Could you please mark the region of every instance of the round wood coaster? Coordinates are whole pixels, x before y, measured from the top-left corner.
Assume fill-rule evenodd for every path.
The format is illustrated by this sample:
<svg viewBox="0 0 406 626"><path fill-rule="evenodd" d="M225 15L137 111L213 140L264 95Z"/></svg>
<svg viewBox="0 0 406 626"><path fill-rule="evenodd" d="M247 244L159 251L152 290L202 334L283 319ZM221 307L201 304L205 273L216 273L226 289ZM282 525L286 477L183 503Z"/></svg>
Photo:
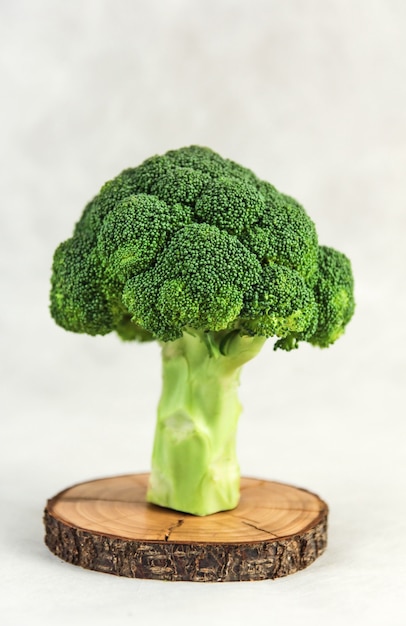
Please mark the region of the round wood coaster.
<svg viewBox="0 0 406 626"><path fill-rule="evenodd" d="M88 569L129 577L181 581L236 581L278 578L305 568L321 555L326 547L328 507L319 497L305 490L280 483L249 478L241 478L241 498L237 509L204 517L198 517L148 504L145 500L148 478L148 473L107 478L85 482L67 489L48 501L44 518L46 531L45 542L49 549L63 560Z"/></svg>

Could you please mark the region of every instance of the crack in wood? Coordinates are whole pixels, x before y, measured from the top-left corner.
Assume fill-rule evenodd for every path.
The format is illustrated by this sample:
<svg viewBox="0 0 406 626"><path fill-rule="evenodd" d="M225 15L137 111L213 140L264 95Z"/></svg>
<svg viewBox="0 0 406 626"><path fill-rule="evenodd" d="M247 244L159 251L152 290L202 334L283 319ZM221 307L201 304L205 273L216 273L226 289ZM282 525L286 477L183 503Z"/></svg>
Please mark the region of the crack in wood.
<svg viewBox="0 0 406 626"><path fill-rule="evenodd" d="M65 497L65 496L60 499L63 502L69 502L73 503L78 502L106 502L114 504L118 504L122 503L127 504L139 504L144 505L146 499L137 499L125 500L109 498L97 497L98 498L76 496L72 497Z"/></svg>
<svg viewBox="0 0 406 626"><path fill-rule="evenodd" d="M170 536L175 529L180 527L184 523L184 519L179 519L178 521L169 527L165 533L165 541L169 541Z"/></svg>
<svg viewBox="0 0 406 626"><path fill-rule="evenodd" d="M293 507L289 507L289 511L294 511L304 513L319 513L323 512L324 508L318 508L316 509L304 507L295 508ZM285 512L286 511L286 507L265 506L261 504L260 508L264 510L273 511L273 510L277 511L281 511Z"/></svg>
<svg viewBox="0 0 406 626"><path fill-rule="evenodd" d="M257 530L261 532L263 532L277 539L278 537L279 539L278 535L275 534L252 523L248 522L245 520L241 520L243 524L244 524Z"/></svg>

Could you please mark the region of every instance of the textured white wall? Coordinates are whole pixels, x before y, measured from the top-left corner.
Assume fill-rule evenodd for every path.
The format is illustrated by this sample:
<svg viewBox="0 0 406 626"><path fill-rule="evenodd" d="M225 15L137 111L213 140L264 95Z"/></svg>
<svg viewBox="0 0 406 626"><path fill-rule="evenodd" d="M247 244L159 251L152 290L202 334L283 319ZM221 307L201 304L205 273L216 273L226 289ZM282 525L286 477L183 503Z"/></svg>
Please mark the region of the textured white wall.
<svg viewBox="0 0 406 626"><path fill-rule="evenodd" d="M89 624L130 623L136 617L150 621L166 618L168 624L203 624L227 616L239 625L254 616L284 624L402 623L399 593L403 565L400 539L406 509L399 496L404 486L405 287L406 49L406 4L400 0L251 0L72 0L1 0L0 5L0 146L1 364L3 439L2 501L8 503L10 517L1 515L8 541L1 562L8 572L3 603L7 624L49 624L57 606L60 624L71 624L80 614ZM126 345L111 337L96 339L69 334L56 327L48 315L49 272L54 247L69 235L82 209L106 179L156 153L193 143L204 144L247 166L302 202L317 223L321 241L344 251L353 259L358 307L345 336L327 352L303 346L293 354L274 354L270 344L245 373L241 393L245 408L240 431L240 456L243 473L286 480L318 491L332 506L330 549L309 571L277 583L202 587L114 580L60 565L41 545L41 510L46 498L73 482L95 476L148 469L160 375L157 347Z"/></svg>

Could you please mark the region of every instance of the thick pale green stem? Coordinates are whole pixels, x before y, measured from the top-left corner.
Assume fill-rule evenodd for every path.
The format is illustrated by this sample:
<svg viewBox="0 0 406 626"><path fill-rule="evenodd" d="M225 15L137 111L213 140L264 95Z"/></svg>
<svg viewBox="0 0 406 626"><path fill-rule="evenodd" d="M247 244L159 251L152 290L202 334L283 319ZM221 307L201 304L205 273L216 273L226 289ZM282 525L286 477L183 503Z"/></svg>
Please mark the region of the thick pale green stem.
<svg viewBox="0 0 406 626"><path fill-rule="evenodd" d="M239 468L236 456L236 430L241 408L237 393L241 367L258 353L264 342L264 338L241 337L237 334L213 333L185 333L181 339L163 344L162 350L163 368L163 387L159 406L152 460L152 468L147 498L149 502L196 515L207 515L215 512L234 508L239 502Z"/></svg>

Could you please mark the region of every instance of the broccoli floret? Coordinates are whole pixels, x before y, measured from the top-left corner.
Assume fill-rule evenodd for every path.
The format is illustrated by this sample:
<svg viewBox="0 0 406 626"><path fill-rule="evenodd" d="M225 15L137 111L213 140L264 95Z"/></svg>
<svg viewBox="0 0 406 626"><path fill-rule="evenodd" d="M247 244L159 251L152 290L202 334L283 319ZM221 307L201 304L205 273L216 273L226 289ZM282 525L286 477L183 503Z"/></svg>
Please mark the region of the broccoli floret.
<svg viewBox="0 0 406 626"><path fill-rule="evenodd" d="M342 253L319 245L315 226L301 205L246 168L203 147L191 146L149 158L137 167L127 169L103 186L97 196L87 205L70 239L60 245L54 255L50 312L59 325L74 332L103 335L115 331L123 340L159 341L163 348L163 393L160 401L148 500L155 503L201 515L234 507L238 500L238 467L235 455L235 427L240 408L236 393L241 366L256 355L267 338L275 337L275 347L290 351L303 341L326 348L342 334L354 311L353 284L350 262Z"/></svg>
<svg viewBox="0 0 406 626"><path fill-rule="evenodd" d="M335 342L343 333L354 312L355 304L353 294L353 276L350 261L345 255L329 247L320 246L318 252L318 265L317 282L314 289L314 293L318 311L317 318L317 328L308 341L321 347L326 347Z"/></svg>
<svg viewBox="0 0 406 626"><path fill-rule="evenodd" d="M132 313L134 321L164 341L180 338L186 328L208 331L220 331L232 326L242 309L244 293L259 278L261 267L257 259L234 237L216 227L205 223L199 224L193 223L177 231L161 254L157 257L155 265L146 273L140 273L127 282L124 289L123 300L128 310Z"/></svg>
<svg viewBox="0 0 406 626"><path fill-rule="evenodd" d="M308 340L316 330L317 318L317 308L313 291L298 272L282 265L271 263L263 268L258 283L253 287L242 312L241 326L249 333L268 337L275 336L282 338L274 344L276 348L280 347L289 350L297 346L299 340Z"/></svg>

